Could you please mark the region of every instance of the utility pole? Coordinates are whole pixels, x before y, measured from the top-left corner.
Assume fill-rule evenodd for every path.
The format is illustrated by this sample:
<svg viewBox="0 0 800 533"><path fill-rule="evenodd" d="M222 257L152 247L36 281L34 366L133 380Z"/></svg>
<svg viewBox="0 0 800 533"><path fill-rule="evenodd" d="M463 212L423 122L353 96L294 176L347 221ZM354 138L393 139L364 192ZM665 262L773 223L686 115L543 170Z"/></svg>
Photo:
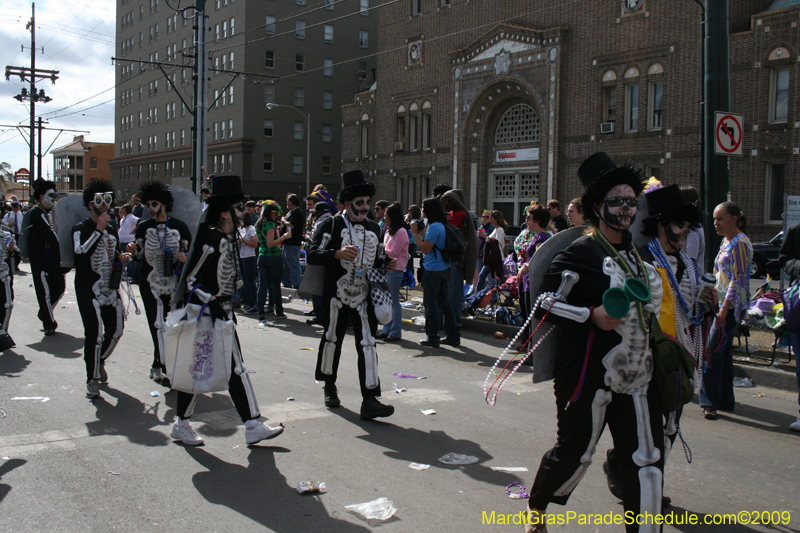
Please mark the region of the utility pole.
<svg viewBox="0 0 800 533"><path fill-rule="evenodd" d="M193 141L192 145L193 149L191 181L192 190L195 194L199 194L200 185L202 181L202 172L201 167L205 165L207 158L207 141L206 137L207 117L207 83L208 61L206 42L208 18L205 14L205 0L196 0L195 5L194 29L195 39L195 60L193 66L193 82L194 86L193 103L193 122L192 133Z"/></svg>
<svg viewBox="0 0 800 533"><path fill-rule="evenodd" d="M706 249L712 252L706 254L706 271L712 272L715 253L721 243L722 237L715 233L713 221L713 210L718 204L727 201L730 190L730 173L728 156L715 155L715 111L730 111L730 61L729 38L729 0L706 0L704 52L705 64L704 89L704 192L703 196L704 208L704 229L706 233Z"/></svg>
<svg viewBox="0 0 800 533"><path fill-rule="evenodd" d="M34 180L35 164L35 103L39 101L46 103L52 99L46 96L43 90L36 91L36 82L38 78L50 78L53 85L58 77L59 71L36 69L35 19L35 3L32 3L32 17L25 29L31 29L31 68L11 66L6 66L5 76L8 81L12 75L18 76L22 82L30 81L30 93L24 87L19 94L13 97L19 101L30 101L29 145L30 149L29 156L30 175L29 180L29 188L32 195L32 184ZM39 167L37 176L41 177L41 171Z"/></svg>
<svg viewBox="0 0 800 533"><path fill-rule="evenodd" d="M43 155L42 148L42 136L43 122L41 117L38 117L38 137L37 176L38 180L42 178L42 159ZM31 181L33 181L33 172L31 169ZM45 122L45 124L49 124L49 122Z"/></svg>

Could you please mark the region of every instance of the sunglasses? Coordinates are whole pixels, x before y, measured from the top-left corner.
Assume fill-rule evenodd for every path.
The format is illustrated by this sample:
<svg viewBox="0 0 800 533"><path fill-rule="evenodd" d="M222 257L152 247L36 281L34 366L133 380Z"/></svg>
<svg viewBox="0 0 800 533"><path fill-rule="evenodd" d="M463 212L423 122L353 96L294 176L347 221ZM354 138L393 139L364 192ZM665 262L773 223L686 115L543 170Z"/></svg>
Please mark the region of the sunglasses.
<svg viewBox="0 0 800 533"><path fill-rule="evenodd" d="M108 205L110 206L113 202L113 193L95 193L94 197L93 202L97 207L101 207L103 205Z"/></svg>
<svg viewBox="0 0 800 533"><path fill-rule="evenodd" d="M482 218L486 219L491 217L488 215L482 215Z"/></svg>
<svg viewBox="0 0 800 533"><path fill-rule="evenodd" d="M638 201L637 197L610 197L604 201L610 207L620 207L624 204L629 207L633 208L637 207Z"/></svg>

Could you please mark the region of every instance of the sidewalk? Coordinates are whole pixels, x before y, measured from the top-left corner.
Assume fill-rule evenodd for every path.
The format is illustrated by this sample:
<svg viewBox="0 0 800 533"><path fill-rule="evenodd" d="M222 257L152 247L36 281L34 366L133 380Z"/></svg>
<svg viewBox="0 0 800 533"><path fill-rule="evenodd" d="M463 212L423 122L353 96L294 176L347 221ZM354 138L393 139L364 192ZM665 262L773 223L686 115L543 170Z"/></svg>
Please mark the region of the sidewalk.
<svg viewBox="0 0 800 533"><path fill-rule="evenodd" d="M755 385L769 387L797 393L797 383L794 360L787 362L788 354L784 348L777 351L774 366L769 364L772 357L771 348L761 346L751 341L750 346L750 357L744 351L744 347L734 349L734 377L749 377ZM464 330L494 337L495 332L503 332L509 342L519 331L519 327L499 324L484 316L471 317L466 314L463 318ZM403 307L403 320L409 322L415 317L424 317L423 313L416 306L418 302L414 302L415 308ZM422 298L422 291L415 288L408 291L408 302L417 297ZM296 298L296 291L292 289L282 288L282 296ZM400 292L405 298L405 289Z"/></svg>

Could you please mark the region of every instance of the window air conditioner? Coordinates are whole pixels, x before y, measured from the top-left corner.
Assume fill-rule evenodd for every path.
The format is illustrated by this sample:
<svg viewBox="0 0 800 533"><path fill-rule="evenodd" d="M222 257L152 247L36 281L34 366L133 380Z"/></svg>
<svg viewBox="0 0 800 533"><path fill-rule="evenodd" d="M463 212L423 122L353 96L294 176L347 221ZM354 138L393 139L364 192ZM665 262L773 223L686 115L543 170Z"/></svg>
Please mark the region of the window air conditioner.
<svg viewBox="0 0 800 533"><path fill-rule="evenodd" d="M404 142L395 142L395 151L404 151Z"/></svg>
<svg viewBox="0 0 800 533"><path fill-rule="evenodd" d="M615 129L615 122L605 122L600 124L600 130L602 134L607 134L614 133Z"/></svg>

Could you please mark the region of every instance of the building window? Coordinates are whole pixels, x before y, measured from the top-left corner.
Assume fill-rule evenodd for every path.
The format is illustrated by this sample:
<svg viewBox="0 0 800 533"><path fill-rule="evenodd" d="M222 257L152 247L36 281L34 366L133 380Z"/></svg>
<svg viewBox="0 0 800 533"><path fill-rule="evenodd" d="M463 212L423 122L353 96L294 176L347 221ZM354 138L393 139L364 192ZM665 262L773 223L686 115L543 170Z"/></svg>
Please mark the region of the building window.
<svg viewBox="0 0 800 533"><path fill-rule="evenodd" d="M422 150L431 150L431 133L432 115L428 113L423 114L422 133Z"/></svg>
<svg viewBox="0 0 800 533"><path fill-rule="evenodd" d="M323 71L324 76L333 76L333 59L331 58L324 58L323 63L324 66Z"/></svg>
<svg viewBox="0 0 800 533"><path fill-rule="evenodd" d="M412 15L420 15L422 11L422 0L411 0L412 6Z"/></svg>
<svg viewBox="0 0 800 533"><path fill-rule="evenodd" d="M533 107L525 104L517 104L508 109L501 118L495 133L495 144L509 144L539 142L541 138L540 121L539 117Z"/></svg>
<svg viewBox="0 0 800 533"><path fill-rule="evenodd" d="M629 132L634 132L638 130L639 93L639 85L630 85L626 87L626 116L625 129Z"/></svg>
<svg viewBox="0 0 800 533"><path fill-rule="evenodd" d="M396 142L397 146L396 149L403 150L403 144L405 140L406 131L405 120L405 116L401 115L396 117Z"/></svg>
<svg viewBox="0 0 800 533"><path fill-rule="evenodd" d="M230 21L230 35L232 38L235 34L235 26L234 28L235 22L235 18L231 18Z"/></svg>
<svg viewBox="0 0 800 533"><path fill-rule="evenodd" d="M276 88L272 85L266 85L264 89L264 97L265 103L274 103L275 89Z"/></svg>
<svg viewBox="0 0 800 533"><path fill-rule="evenodd" d="M784 206L784 189L786 165L769 163L767 166L767 177L765 201L765 223L781 223L782 221Z"/></svg>
<svg viewBox="0 0 800 533"><path fill-rule="evenodd" d="M219 139L219 128L218 123L215 122L213 126L213 140L215 140L215 141Z"/></svg>
<svg viewBox="0 0 800 533"><path fill-rule="evenodd" d="M322 131L322 138L323 142L332 142L332 124L323 124Z"/></svg>
<svg viewBox="0 0 800 533"><path fill-rule="evenodd" d="M303 156L301 155L297 155L293 156L293 173L296 174L302 174L303 172Z"/></svg>
<svg viewBox="0 0 800 533"><path fill-rule="evenodd" d="M603 118L604 122L616 122L616 87L606 87L603 92L603 107L604 111Z"/></svg>
<svg viewBox="0 0 800 533"><path fill-rule="evenodd" d="M334 10L334 6L335 0L325 0L325 5L326 9L330 10Z"/></svg>
<svg viewBox="0 0 800 533"><path fill-rule="evenodd" d="M222 26L222 38L224 39L228 37L228 21L223 21Z"/></svg>
<svg viewBox="0 0 800 533"><path fill-rule="evenodd" d="M304 88L299 87L301 88L295 88L294 91L294 105L300 107L304 106Z"/></svg>
<svg viewBox="0 0 800 533"><path fill-rule="evenodd" d="M294 140L303 140L304 138L304 129L305 123L303 122L295 122L294 125Z"/></svg>
<svg viewBox="0 0 800 533"><path fill-rule="evenodd" d="M212 171L214 173L218 172L218 167L219 157L216 155L213 156Z"/></svg>
<svg viewBox="0 0 800 533"><path fill-rule="evenodd" d="M182 159L180 161L180 175L183 176L185 175L185 161L186 160Z"/></svg>
<svg viewBox="0 0 800 533"><path fill-rule="evenodd" d="M369 0L360 0L360 14L365 16L369 15Z"/></svg>
<svg viewBox="0 0 800 533"><path fill-rule="evenodd" d="M227 170L230 171L234 170L233 169L233 154L228 154L228 166Z"/></svg>
<svg viewBox="0 0 800 533"><path fill-rule="evenodd" d="M331 166L332 158L329 156L323 156L322 159L322 174L325 175L330 175L331 173Z"/></svg>
<svg viewBox="0 0 800 533"><path fill-rule="evenodd" d="M263 156L263 171L266 172L272 172L273 170L273 156L272 154L264 153Z"/></svg>
<svg viewBox="0 0 800 533"><path fill-rule="evenodd" d="M266 16L265 26L265 30L266 34L273 35L276 33L276 16Z"/></svg>
<svg viewBox="0 0 800 533"><path fill-rule="evenodd" d="M296 4L301 5L305 5L306 3L306 1L304 0L296 0Z"/></svg>
<svg viewBox="0 0 800 533"><path fill-rule="evenodd" d="M296 38L299 39L305 39L305 21L301 21L297 20L295 24L296 28Z"/></svg>
<svg viewBox="0 0 800 533"><path fill-rule="evenodd" d="M663 98L663 82L651 82L649 87L650 91L650 96L648 100L648 116L649 120L648 129L653 130L660 130L662 126Z"/></svg>
<svg viewBox="0 0 800 533"><path fill-rule="evenodd" d="M770 109L770 122L775 123L787 122L788 118L789 74L789 69L774 69L771 74Z"/></svg>
<svg viewBox="0 0 800 533"><path fill-rule="evenodd" d="M268 69L274 69L275 65L275 55L274 51L270 50L266 50L265 53L265 68Z"/></svg>
<svg viewBox="0 0 800 533"><path fill-rule="evenodd" d="M359 44L360 48L364 48L365 49L369 47L369 32L366 30L360 30L359 33Z"/></svg>
<svg viewBox="0 0 800 533"><path fill-rule="evenodd" d="M264 122L264 136L267 137L273 137L274 129L274 121L271 119L265 119Z"/></svg>
<svg viewBox="0 0 800 533"><path fill-rule="evenodd" d="M326 109L332 109L333 107L333 92L331 91L324 91L323 94L323 108Z"/></svg>
<svg viewBox="0 0 800 533"><path fill-rule="evenodd" d="M184 146L185 144L185 131L183 128L181 131L181 146Z"/></svg>
<svg viewBox="0 0 800 533"><path fill-rule="evenodd" d="M361 131L361 158L368 158L368 147L369 127L367 122L362 122Z"/></svg>
<svg viewBox="0 0 800 533"><path fill-rule="evenodd" d="M229 119L228 122L228 132L229 138L232 138L233 136L233 119Z"/></svg>
<svg viewBox="0 0 800 533"><path fill-rule="evenodd" d="M89 168L92 169L97 169L97 157L89 157L90 161Z"/></svg>
<svg viewBox="0 0 800 533"><path fill-rule="evenodd" d="M219 168L220 172L221 172L225 171L227 155L226 154L222 154L221 156L220 154L220 164Z"/></svg>
<svg viewBox="0 0 800 533"><path fill-rule="evenodd" d="M413 114L410 118L410 130L409 143L411 151L417 151L417 138L418 116Z"/></svg>
<svg viewBox="0 0 800 533"><path fill-rule="evenodd" d="M303 72L304 70L305 58L304 54L296 54L296 60L295 71L298 72Z"/></svg>
<svg viewBox="0 0 800 533"><path fill-rule="evenodd" d="M229 103L229 104L233 104L234 100L233 99L233 94L234 88L232 85L229 89L228 94L229 92L229 99L228 97ZM173 119L174 117L174 108L173 109ZM174 103L173 106L174 107Z"/></svg>
<svg viewBox="0 0 800 533"><path fill-rule="evenodd" d="M327 43L333 43L334 41L334 26L332 25L324 25L324 41Z"/></svg>
<svg viewBox="0 0 800 533"><path fill-rule="evenodd" d="M214 93L213 107L219 107L219 90L215 90Z"/></svg>
<svg viewBox="0 0 800 533"><path fill-rule="evenodd" d="M229 55L229 59L230 69L233 70L234 70L234 52L230 52Z"/></svg>

